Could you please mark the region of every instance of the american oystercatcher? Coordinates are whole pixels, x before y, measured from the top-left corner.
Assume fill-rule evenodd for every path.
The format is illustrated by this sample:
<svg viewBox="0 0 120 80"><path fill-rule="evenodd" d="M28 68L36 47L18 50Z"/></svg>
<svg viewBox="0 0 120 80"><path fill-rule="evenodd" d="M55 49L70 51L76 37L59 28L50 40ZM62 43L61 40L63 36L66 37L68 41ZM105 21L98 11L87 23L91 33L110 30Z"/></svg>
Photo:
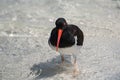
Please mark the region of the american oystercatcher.
<svg viewBox="0 0 120 80"><path fill-rule="evenodd" d="M49 44L52 49L57 51L61 54L61 58L62 62L63 63L65 59L64 58L64 54L72 54L74 59L73 63L74 65L74 71L75 75L77 73L79 73L79 71L78 66L76 60L76 55L79 53L76 53L76 50L79 49L80 49L80 48L83 44L84 37L83 33L80 29L80 28L75 25L71 24L67 24L66 20L63 18L58 18L55 23L56 27L51 31L51 33L50 37L48 41Z"/></svg>

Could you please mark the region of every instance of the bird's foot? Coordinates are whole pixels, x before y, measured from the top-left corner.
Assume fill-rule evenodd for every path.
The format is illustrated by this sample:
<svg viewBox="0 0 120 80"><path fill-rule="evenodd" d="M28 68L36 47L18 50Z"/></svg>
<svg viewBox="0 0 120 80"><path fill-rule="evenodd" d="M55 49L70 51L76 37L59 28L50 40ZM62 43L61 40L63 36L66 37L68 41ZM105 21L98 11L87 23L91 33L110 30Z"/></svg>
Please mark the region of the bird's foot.
<svg viewBox="0 0 120 80"><path fill-rule="evenodd" d="M76 77L79 73L79 68L77 62L75 62L74 65L73 76L74 77Z"/></svg>
<svg viewBox="0 0 120 80"><path fill-rule="evenodd" d="M77 77L75 76L79 75L79 73L80 73L78 68L75 68L73 71L73 77Z"/></svg>

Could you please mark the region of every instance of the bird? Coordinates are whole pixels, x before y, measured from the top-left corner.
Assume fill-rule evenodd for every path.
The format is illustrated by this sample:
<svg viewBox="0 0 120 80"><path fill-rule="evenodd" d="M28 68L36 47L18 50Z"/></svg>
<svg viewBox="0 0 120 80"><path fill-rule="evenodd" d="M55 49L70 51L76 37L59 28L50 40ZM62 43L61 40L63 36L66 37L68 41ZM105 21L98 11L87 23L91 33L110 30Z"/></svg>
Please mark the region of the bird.
<svg viewBox="0 0 120 80"><path fill-rule="evenodd" d="M48 43L51 48L56 51L60 53L61 55L61 62L64 63L65 59L64 55L65 53L69 54L73 54L72 55L74 59L73 62L74 66L74 70L73 71L75 75L79 73L79 70L78 65L76 60L78 52L77 54L76 51L76 50L81 48L83 46L84 36L83 31L77 26L73 24L68 24L66 20L64 20L66 19L61 17L59 18L55 21L55 25L56 25L52 30L50 34L50 36L48 40Z"/></svg>

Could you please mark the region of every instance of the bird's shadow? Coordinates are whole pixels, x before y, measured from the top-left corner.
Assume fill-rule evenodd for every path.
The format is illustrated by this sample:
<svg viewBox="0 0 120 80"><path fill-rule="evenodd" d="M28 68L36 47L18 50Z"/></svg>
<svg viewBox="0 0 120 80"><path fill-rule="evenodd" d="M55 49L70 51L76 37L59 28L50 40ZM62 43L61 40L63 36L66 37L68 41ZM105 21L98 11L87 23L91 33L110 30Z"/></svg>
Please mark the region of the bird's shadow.
<svg viewBox="0 0 120 80"><path fill-rule="evenodd" d="M70 70L69 71L71 70L72 66L72 64L68 62L64 62L66 63L63 65L61 65L61 60L60 56L56 56L58 57L51 59L50 61L42 62L38 63L40 64L35 64L31 67L30 71L31 70L30 76L32 74L33 74L37 77L34 78L38 79L42 78L46 78L51 77L57 74L64 73L62 72L68 71L68 65Z"/></svg>

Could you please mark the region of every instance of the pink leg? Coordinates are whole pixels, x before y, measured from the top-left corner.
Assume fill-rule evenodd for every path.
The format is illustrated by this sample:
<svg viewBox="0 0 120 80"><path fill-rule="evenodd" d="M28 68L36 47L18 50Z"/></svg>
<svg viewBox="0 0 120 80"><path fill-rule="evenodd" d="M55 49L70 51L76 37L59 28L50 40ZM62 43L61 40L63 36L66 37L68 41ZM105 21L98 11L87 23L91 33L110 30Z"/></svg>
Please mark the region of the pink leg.
<svg viewBox="0 0 120 80"><path fill-rule="evenodd" d="M64 62L64 56L62 54L61 57L62 65Z"/></svg>
<svg viewBox="0 0 120 80"><path fill-rule="evenodd" d="M76 56L73 57L75 58L73 63L74 67L73 73L74 77L78 75L79 74L79 70L78 65L76 60Z"/></svg>

